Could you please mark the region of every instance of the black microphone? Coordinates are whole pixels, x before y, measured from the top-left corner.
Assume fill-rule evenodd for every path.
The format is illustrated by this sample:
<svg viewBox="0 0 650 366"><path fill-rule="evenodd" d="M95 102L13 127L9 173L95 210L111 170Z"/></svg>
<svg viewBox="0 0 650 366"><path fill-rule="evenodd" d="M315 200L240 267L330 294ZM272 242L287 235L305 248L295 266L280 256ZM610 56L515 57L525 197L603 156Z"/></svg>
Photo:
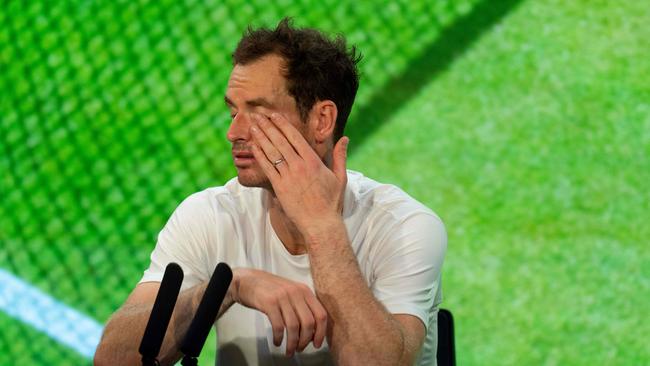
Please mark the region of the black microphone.
<svg viewBox="0 0 650 366"><path fill-rule="evenodd" d="M139 351L142 356L142 362L143 366L159 365L157 358L180 290L184 275L181 267L177 264L172 262L167 265L147 324L139 347Z"/></svg>
<svg viewBox="0 0 650 366"><path fill-rule="evenodd" d="M197 365L197 359L203 347L212 326L215 321L222 303L232 280L232 272L230 268L227 264L222 262L217 265L210 280L180 348L181 352L185 355L180 365L186 366Z"/></svg>

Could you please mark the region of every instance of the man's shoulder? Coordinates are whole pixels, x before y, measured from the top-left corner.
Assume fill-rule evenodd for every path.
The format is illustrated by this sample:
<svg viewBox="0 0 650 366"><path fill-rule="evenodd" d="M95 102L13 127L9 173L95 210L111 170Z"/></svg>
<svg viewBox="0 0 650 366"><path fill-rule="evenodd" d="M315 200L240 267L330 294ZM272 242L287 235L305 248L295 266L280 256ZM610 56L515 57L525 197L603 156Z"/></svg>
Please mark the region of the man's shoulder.
<svg viewBox="0 0 650 366"><path fill-rule="evenodd" d="M367 177L356 171L348 170L348 190L346 200L356 211L368 213L369 211L378 215L387 216L396 221L402 221L415 214L422 214L431 216L439 220L438 216L429 208L419 201L394 184L382 183Z"/></svg>

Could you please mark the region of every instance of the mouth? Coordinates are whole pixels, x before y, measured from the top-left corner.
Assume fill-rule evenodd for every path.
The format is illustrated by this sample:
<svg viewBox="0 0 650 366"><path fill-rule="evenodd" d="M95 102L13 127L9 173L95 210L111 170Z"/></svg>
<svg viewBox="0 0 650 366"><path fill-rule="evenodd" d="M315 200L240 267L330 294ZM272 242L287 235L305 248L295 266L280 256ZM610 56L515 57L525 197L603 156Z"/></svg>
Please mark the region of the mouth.
<svg viewBox="0 0 650 366"><path fill-rule="evenodd" d="M251 165L256 161L252 152L244 151L233 151L232 153L234 164L237 167L246 167Z"/></svg>

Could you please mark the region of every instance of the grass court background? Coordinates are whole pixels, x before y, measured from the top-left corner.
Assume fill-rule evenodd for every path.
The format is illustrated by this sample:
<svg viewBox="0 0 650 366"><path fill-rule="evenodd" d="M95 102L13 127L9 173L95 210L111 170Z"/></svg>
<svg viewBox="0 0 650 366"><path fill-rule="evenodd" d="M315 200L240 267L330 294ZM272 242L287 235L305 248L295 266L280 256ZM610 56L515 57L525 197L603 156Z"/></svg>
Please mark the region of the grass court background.
<svg viewBox="0 0 650 366"><path fill-rule="evenodd" d="M205 187L221 184L234 175L225 134L230 118L222 100L230 65L230 54L246 25L272 25L285 15L294 16L297 24L343 34L364 53L360 91L346 134L351 137L349 167L378 180L398 185L438 213L448 227L449 247L443 271L445 306L456 314L458 365L642 365L650 363L650 241L649 216L650 146L650 13L644 1L464 0L367 2L337 1L142 1L6 1L0 6L0 267L103 324L141 277L157 234L177 204L186 196ZM88 360L48 336L0 311L0 364L91 364ZM200 362L212 364L215 351L213 334Z"/></svg>

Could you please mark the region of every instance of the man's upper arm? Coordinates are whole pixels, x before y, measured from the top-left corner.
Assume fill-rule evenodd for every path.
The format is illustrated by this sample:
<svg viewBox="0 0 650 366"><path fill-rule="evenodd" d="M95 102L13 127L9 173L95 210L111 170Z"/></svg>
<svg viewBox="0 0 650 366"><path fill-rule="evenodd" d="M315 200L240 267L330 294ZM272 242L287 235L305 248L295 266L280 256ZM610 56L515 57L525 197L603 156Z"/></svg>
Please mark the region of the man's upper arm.
<svg viewBox="0 0 650 366"><path fill-rule="evenodd" d="M386 226L390 233L384 237L376 261L375 273L376 277L371 287L375 296L386 308L399 323L404 337L404 350L402 357L404 364L412 364L417 358L424 342L428 328L436 326L431 318L433 309L436 305L436 295L440 289L440 272L446 249L446 234L443 223L435 216L430 214L415 214L396 226Z"/></svg>
<svg viewBox="0 0 650 366"><path fill-rule="evenodd" d="M151 255L151 261L139 283L161 282L167 265L171 262L175 262L181 266L184 276L182 289L190 288L209 277L207 262L206 258L214 257L218 241L216 237L216 232L212 229L215 225L216 220L210 204L209 192L201 191L186 198L175 210L159 234L156 245Z"/></svg>
<svg viewBox="0 0 650 366"><path fill-rule="evenodd" d="M124 305L152 304L153 304L157 295L160 286L160 282L144 282L138 284L133 290L125 301Z"/></svg>
<svg viewBox="0 0 650 366"><path fill-rule="evenodd" d="M371 288L375 296L387 309L391 314L409 314L420 319L424 326L428 327L432 308L435 304L434 299L440 288L440 274L443 260L446 249L446 234L443 223L433 215L422 214L412 216L407 220L391 227L386 225L390 234L383 239L375 260L375 266L374 270L375 278Z"/></svg>

